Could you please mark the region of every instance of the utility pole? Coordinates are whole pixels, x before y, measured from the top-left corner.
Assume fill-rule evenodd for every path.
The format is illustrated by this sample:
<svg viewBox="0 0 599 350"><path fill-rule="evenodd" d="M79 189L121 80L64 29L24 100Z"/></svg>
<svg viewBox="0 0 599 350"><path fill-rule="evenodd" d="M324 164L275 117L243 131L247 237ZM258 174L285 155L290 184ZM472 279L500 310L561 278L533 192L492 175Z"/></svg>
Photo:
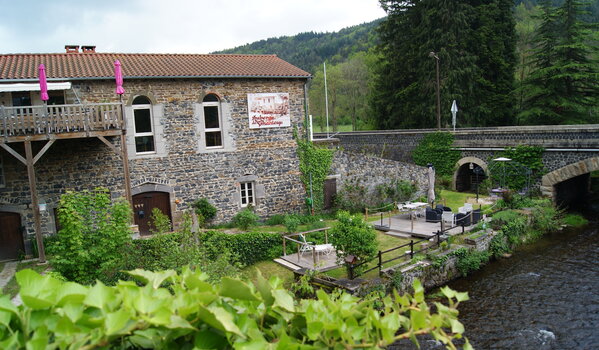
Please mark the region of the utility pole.
<svg viewBox="0 0 599 350"><path fill-rule="evenodd" d="M431 51L429 54L429 57L435 58L436 62L436 86L437 118L437 129L441 129L441 123L440 102L440 80L439 63L439 59L438 55L434 52Z"/></svg>

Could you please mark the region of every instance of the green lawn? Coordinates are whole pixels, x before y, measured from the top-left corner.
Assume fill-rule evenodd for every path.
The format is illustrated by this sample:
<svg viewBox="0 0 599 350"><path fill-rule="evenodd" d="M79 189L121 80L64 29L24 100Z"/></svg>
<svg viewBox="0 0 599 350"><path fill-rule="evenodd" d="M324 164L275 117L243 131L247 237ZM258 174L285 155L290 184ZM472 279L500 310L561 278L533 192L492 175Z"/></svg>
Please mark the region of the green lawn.
<svg viewBox="0 0 599 350"><path fill-rule="evenodd" d="M339 124L336 132L349 132L353 131L352 128L352 124L344 125ZM315 123L313 123L314 132L317 133L322 132L326 132L326 124L325 127L321 129L320 126ZM329 124L329 133L334 133L333 129L332 124Z"/></svg>
<svg viewBox="0 0 599 350"><path fill-rule="evenodd" d="M36 259L35 261L23 262L19 262L16 270L17 272L24 269L31 269L39 273L41 273L46 270L51 266L48 264L39 265L39 263ZM18 293L19 287L17 283L16 279L13 275L13 277L7 284L3 289L2 292L5 295L9 295L11 299Z"/></svg>
<svg viewBox="0 0 599 350"><path fill-rule="evenodd" d="M470 198L471 200L476 198L475 194L464 192L457 192L445 190L441 190L441 196L437 200L438 203L444 203L444 205L451 208L454 213L458 211L458 208L463 206L468 200ZM483 196L479 195L479 199L485 199L489 197ZM472 205L476 208L478 208L478 205L474 204ZM489 206L487 205L483 205L483 209Z"/></svg>

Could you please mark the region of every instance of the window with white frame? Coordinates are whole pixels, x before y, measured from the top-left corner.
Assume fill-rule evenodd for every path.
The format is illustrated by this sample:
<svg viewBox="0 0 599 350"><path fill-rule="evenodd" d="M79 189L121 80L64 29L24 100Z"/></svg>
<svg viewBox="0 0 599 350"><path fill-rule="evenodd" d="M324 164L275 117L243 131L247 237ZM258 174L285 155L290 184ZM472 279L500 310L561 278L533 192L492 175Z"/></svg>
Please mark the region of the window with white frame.
<svg viewBox="0 0 599 350"><path fill-rule="evenodd" d="M1 188L5 187L5 183L4 170L2 158L0 155L0 188Z"/></svg>
<svg viewBox="0 0 599 350"><path fill-rule="evenodd" d="M152 111L152 107L150 99L145 96L138 96L133 100L132 105L134 120L134 129L135 149L137 154L143 154L154 153L156 152L154 138Z"/></svg>
<svg viewBox="0 0 599 350"><path fill-rule="evenodd" d="M249 205L255 205L254 184L253 182L241 182L240 185L240 195L241 205L242 207L246 207Z"/></svg>
<svg viewBox="0 0 599 350"><path fill-rule="evenodd" d="M215 94L207 94L203 99L202 104L204 117L204 130L205 148L223 148L223 141L220 100Z"/></svg>

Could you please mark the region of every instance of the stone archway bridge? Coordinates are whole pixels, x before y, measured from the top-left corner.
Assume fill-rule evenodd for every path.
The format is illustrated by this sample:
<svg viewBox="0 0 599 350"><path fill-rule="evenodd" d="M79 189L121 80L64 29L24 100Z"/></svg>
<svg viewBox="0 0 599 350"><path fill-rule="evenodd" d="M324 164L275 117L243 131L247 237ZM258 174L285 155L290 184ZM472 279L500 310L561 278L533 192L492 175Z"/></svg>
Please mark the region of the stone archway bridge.
<svg viewBox="0 0 599 350"><path fill-rule="evenodd" d="M453 131L448 129L441 129L455 134L453 148L461 152L461 157L456 166L460 166L466 163L475 163L486 169L488 160L493 158L506 148L521 145L539 146L544 148L543 159L547 172L541 179L540 188L544 195L555 198L555 185L578 176L599 170L599 124L581 125L519 126L457 129ZM414 130L398 130L343 132L328 135L338 140L338 145L346 151L372 154L384 158L413 163L412 152L424 135L437 131L436 129L418 129ZM327 133L315 134L314 138L327 138Z"/></svg>

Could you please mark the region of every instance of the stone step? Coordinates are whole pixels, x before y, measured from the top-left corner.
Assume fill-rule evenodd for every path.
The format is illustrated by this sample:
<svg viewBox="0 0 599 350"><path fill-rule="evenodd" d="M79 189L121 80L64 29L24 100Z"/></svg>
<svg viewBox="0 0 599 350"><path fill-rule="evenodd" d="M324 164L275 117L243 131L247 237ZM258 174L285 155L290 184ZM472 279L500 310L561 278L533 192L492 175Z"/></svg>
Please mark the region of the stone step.
<svg viewBox="0 0 599 350"><path fill-rule="evenodd" d="M285 260L278 258L277 258L273 261L283 266L284 267L293 271L299 270L301 267L298 266Z"/></svg>

